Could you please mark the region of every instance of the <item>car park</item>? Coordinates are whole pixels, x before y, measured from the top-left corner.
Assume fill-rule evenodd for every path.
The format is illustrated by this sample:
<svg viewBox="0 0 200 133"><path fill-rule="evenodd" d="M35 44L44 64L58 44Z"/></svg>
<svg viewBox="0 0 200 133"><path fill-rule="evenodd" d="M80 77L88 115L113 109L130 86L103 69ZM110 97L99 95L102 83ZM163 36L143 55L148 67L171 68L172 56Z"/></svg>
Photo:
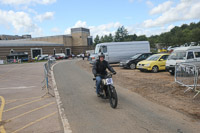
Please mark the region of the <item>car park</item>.
<svg viewBox="0 0 200 133"><path fill-rule="evenodd" d="M129 59L123 62L120 62L120 67L134 69L136 69L137 63L148 58L150 56L154 54L152 53L139 53L141 54L137 54L133 56Z"/></svg>
<svg viewBox="0 0 200 133"><path fill-rule="evenodd" d="M141 71L151 71L155 73L161 70L165 70L166 68L165 66L167 58L168 58L169 54L170 53L164 53L162 54L155 54L149 57L145 60L142 61L137 64L137 69L139 69Z"/></svg>

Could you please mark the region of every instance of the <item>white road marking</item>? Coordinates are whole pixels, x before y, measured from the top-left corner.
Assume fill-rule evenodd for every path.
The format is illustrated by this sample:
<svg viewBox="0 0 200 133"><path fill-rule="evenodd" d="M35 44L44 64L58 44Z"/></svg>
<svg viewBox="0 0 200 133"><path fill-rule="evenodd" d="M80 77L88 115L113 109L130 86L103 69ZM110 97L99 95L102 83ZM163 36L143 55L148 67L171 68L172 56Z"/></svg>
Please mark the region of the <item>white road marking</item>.
<svg viewBox="0 0 200 133"><path fill-rule="evenodd" d="M7 90L20 89L24 89L33 88L37 86L21 86L19 87L12 87L4 88L0 88L0 90Z"/></svg>

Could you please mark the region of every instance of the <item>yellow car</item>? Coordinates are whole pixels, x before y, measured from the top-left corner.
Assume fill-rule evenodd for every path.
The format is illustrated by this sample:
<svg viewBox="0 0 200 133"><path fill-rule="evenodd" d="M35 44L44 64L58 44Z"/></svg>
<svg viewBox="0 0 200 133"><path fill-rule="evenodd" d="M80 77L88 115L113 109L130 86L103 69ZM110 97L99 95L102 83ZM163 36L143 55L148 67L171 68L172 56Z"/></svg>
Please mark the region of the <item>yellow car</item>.
<svg viewBox="0 0 200 133"><path fill-rule="evenodd" d="M149 57L145 60L141 61L137 64L137 69L139 69L141 71L151 71L155 73L159 71L159 70L163 70L167 69L165 67L166 61L169 55L168 53L163 53L165 54L155 54Z"/></svg>

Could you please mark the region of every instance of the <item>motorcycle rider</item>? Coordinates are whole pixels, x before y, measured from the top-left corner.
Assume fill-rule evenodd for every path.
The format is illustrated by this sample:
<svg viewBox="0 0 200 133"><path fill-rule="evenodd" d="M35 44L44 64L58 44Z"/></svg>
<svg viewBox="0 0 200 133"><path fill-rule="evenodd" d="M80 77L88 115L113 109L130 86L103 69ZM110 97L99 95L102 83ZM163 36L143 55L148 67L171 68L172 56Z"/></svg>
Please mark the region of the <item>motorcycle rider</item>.
<svg viewBox="0 0 200 133"><path fill-rule="evenodd" d="M99 59L94 63L92 71L96 79L96 92L99 97L100 95L100 87L101 79L105 77L107 74L106 68L107 69L114 74L116 74L116 72L114 70L109 64L105 59L104 61L105 57L105 56L102 52L99 56Z"/></svg>

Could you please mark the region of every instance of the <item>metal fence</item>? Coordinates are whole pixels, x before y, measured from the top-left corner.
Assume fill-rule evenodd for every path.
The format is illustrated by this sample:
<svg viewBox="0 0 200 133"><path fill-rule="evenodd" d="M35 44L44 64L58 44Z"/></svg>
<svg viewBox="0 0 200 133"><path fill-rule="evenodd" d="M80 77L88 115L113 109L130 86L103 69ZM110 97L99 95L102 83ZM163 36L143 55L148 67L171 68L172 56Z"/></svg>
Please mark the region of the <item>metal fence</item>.
<svg viewBox="0 0 200 133"><path fill-rule="evenodd" d="M193 98L195 98L200 92L200 84L198 84L199 82L200 63L200 62L191 62L187 63L182 63L176 64L175 69L175 82L181 85L181 86L185 86L187 88L184 92L184 93L190 90L194 91L196 93Z"/></svg>
<svg viewBox="0 0 200 133"><path fill-rule="evenodd" d="M50 89L52 89L50 85L51 79L51 74L50 73L52 65L55 63L55 60L48 60L44 65L44 81L43 79L42 83L45 83L43 87L41 88L46 89L46 92L44 96L47 95L53 96L54 98L54 95L50 93Z"/></svg>

